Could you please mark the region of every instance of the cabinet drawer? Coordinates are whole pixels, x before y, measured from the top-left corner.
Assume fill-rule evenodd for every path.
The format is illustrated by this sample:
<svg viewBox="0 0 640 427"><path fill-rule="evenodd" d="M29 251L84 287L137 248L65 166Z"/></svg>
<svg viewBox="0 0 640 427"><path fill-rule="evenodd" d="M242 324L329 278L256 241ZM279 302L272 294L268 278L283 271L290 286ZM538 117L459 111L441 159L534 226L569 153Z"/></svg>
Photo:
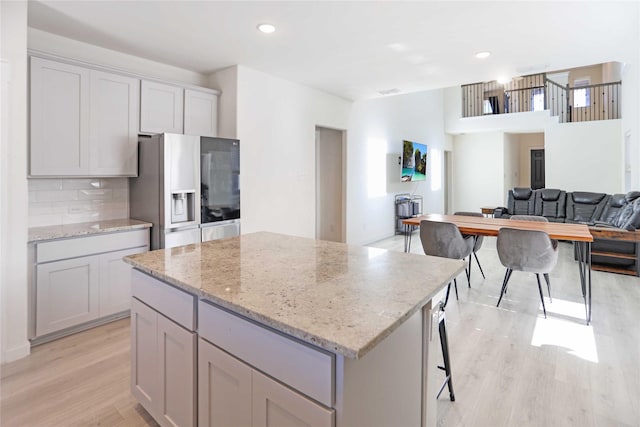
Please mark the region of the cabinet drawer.
<svg viewBox="0 0 640 427"><path fill-rule="evenodd" d="M137 270L132 269L132 296L150 306L167 317L191 331L195 331L195 305L196 301L195 296L176 288L169 284L161 281Z"/></svg>
<svg viewBox="0 0 640 427"><path fill-rule="evenodd" d="M198 308L198 332L200 336L247 363L329 407L333 406L335 387L335 356L330 353L317 349L240 317L205 301L200 301Z"/></svg>
<svg viewBox="0 0 640 427"><path fill-rule="evenodd" d="M40 263L107 252L136 247L145 246L149 244L149 229L140 229L136 230L123 232L102 234L90 236L65 239L36 244L36 262Z"/></svg>

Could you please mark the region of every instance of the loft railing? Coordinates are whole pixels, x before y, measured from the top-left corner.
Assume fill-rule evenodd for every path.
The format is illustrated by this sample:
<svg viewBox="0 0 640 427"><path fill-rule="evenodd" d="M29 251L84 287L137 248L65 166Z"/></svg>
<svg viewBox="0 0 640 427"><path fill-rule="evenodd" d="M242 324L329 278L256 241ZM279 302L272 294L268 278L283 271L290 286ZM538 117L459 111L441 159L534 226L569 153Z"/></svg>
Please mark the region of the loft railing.
<svg viewBox="0 0 640 427"><path fill-rule="evenodd" d="M615 82L576 87L563 86L547 78L545 74L538 74L521 77L503 85L494 81L462 85L462 117L473 117L491 114L498 114L549 110L552 116L558 116L561 123L600 120L617 119L621 117L620 103L621 81Z"/></svg>

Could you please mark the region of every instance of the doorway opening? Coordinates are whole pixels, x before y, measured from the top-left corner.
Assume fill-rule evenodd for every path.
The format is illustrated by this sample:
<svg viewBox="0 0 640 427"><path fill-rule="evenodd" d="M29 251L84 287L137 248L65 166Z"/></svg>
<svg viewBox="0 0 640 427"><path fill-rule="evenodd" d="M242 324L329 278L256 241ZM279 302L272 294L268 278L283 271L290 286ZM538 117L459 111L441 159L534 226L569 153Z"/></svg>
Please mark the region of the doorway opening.
<svg viewBox="0 0 640 427"><path fill-rule="evenodd" d="M316 127L315 138L316 166L316 234L317 239L339 242L345 242L346 231L345 192L345 158L346 154L345 145L346 131L320 127Z"/></svg>

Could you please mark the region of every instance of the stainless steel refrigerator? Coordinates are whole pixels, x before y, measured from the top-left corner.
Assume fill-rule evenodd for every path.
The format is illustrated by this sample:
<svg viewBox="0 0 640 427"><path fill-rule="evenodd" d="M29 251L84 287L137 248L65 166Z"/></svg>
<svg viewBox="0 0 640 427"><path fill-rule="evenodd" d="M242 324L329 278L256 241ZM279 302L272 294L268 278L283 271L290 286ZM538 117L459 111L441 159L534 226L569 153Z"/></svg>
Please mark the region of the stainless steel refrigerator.
<svg viewBox="0 0 640 427"><path fill-rule="evenodd" d="M130 201L130 217L152 223L151 234L151 249L169 248L201 241L200 221L201 217L200 202L201 198L200 165L200 137L196 136L165 133L151 136L139 136L138 177L130 179L129 197Z"/></svg>

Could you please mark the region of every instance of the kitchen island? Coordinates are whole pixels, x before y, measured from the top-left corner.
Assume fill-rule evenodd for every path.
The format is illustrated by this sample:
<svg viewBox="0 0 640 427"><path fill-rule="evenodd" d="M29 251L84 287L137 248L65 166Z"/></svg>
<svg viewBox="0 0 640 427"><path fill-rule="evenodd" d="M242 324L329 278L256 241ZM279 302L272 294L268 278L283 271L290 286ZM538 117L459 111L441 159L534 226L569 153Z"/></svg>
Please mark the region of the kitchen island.
<svg viewBox="0 0 640 427"><path fill-rule="evenodd" d="M435 425L435 398L439 376L431 373L436 368L433 351L439 351L436 305L431 301L442 288L465 268L462 261L393 252L377 249L262 232L129 256L124 260L135 267L132 280L132 393L161 425L225 425L410 426Z"/></svg>

